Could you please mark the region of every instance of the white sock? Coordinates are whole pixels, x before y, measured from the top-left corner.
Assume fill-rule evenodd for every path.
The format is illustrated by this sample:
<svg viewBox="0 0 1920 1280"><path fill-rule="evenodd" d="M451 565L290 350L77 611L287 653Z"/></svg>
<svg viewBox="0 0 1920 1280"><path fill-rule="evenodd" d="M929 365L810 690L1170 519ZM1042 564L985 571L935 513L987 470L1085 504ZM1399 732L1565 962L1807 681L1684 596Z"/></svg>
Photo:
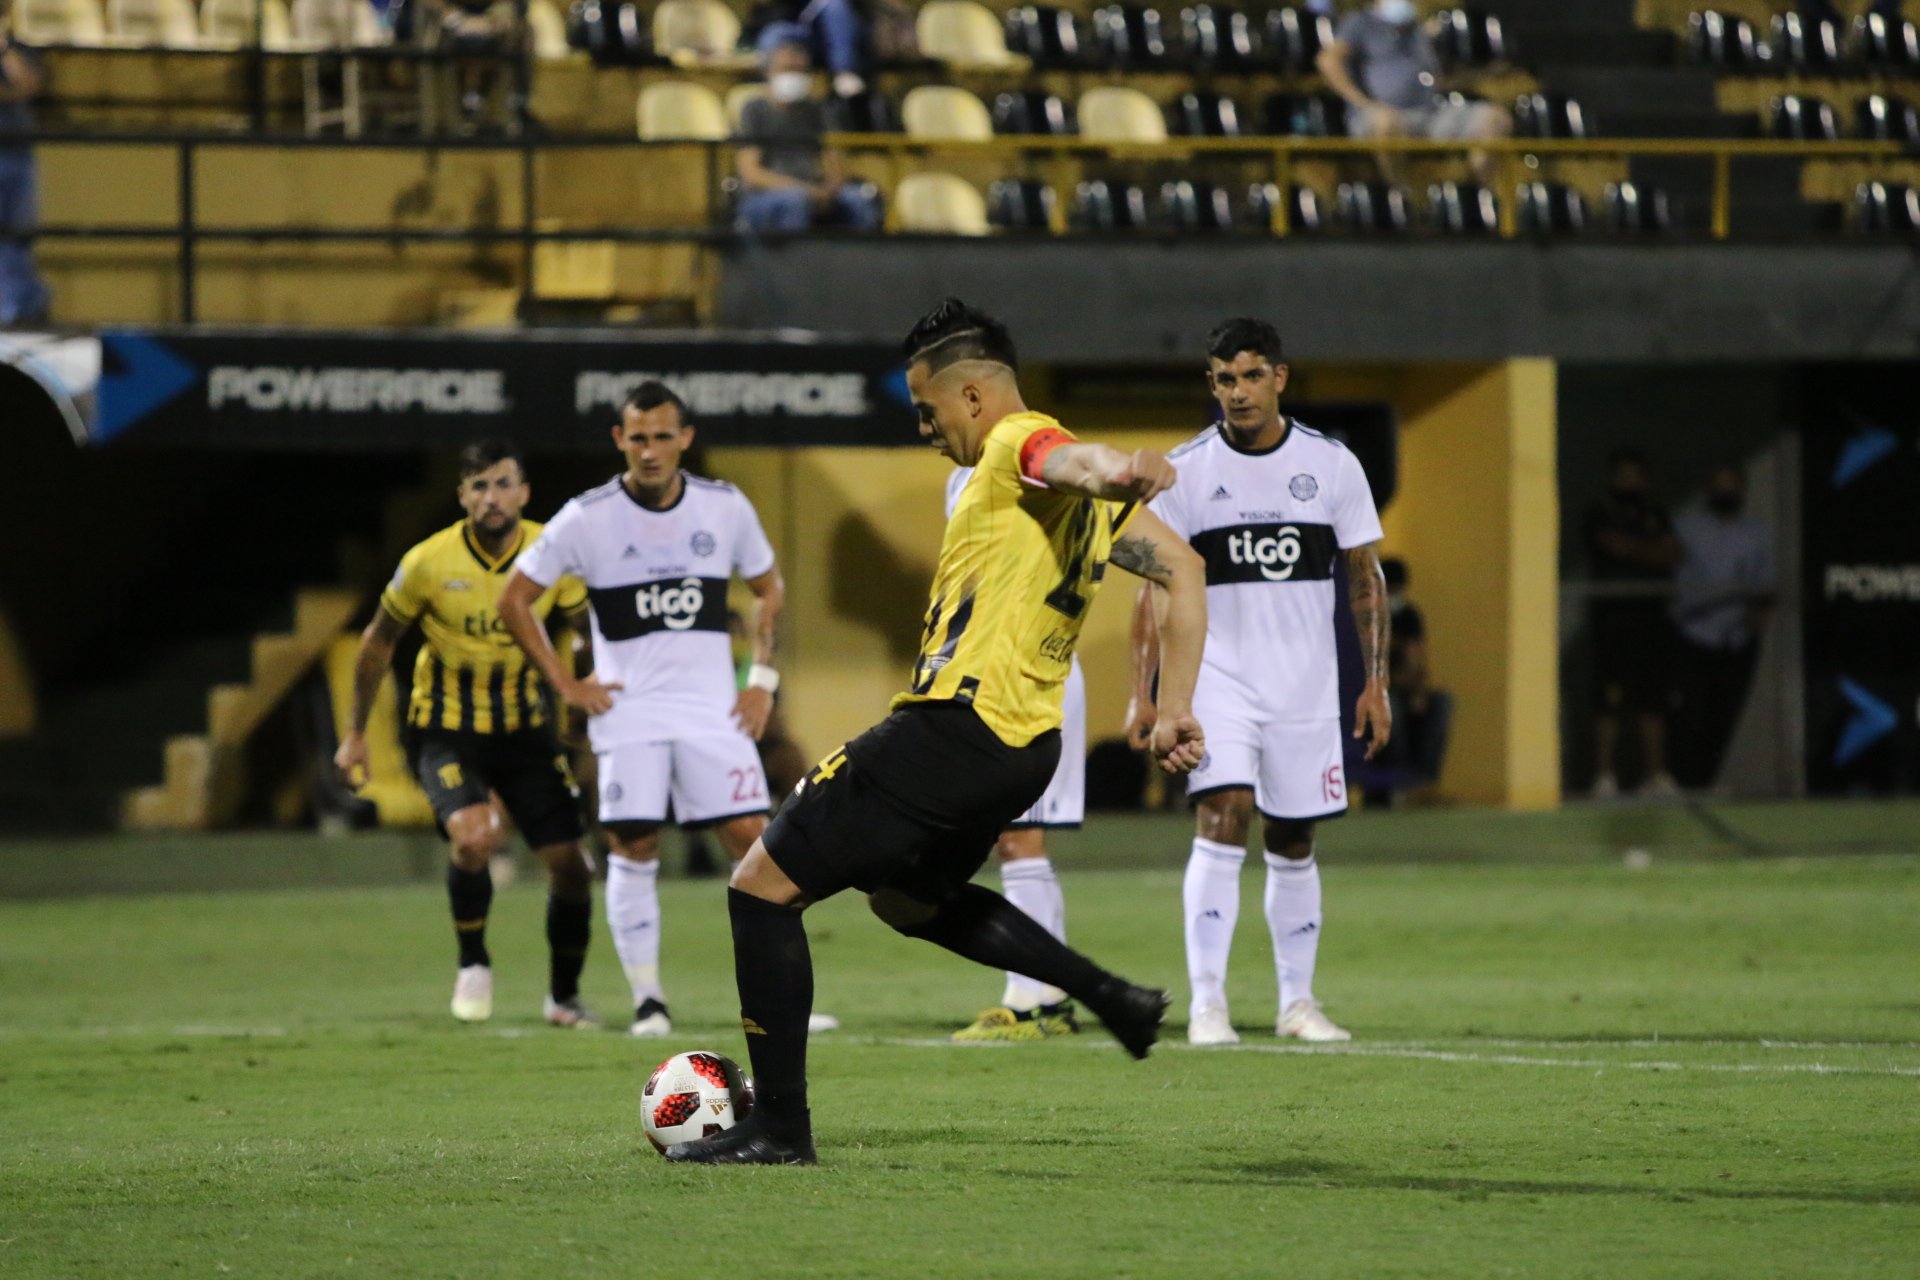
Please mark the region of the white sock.
<svg viewBox="0 0 1920 1280"><path fill-rule="evenodd" d="M1245 857L1245 849L1196 837L1186 871L1183 890L1186 947L1193 1013L1205 1007L1226 1007L1224 986L1231 943L1239 912L1240 874Z"/></svg>
<svg viewBox="0 0 1920 1280"><path fill-rule="evenodd" d="M1008 901L1039 923L1054 937L1064 942L1064 899L1049 858L1043 857L1002 862L1001 869L1003 892ZM1062 1003L1067 997L1063 990L1009 971L1002 1004L1011 1009L1023 1012L1040 1006Z"/></svg>
<svg viewBox="0 0 1920 1280"><path fill-rule="evenodd" d="M1313 999L1312 986L1322 923L1320 876L1314 856L1296 862L1266 851L1267 877L1265 909L1271 935L1278 982L1280 1011L1284 1013L1296 1001Z"/></svg>
<svg viewBox="0 0 1920 1280"><path fill-rule="evenodd" d="M648 999L664 1000L659 978L660 910L657 888L658 861L638 861L615 854L609 856L605 898L607 916L620 962L632 989L636 1007Z"/></svg>

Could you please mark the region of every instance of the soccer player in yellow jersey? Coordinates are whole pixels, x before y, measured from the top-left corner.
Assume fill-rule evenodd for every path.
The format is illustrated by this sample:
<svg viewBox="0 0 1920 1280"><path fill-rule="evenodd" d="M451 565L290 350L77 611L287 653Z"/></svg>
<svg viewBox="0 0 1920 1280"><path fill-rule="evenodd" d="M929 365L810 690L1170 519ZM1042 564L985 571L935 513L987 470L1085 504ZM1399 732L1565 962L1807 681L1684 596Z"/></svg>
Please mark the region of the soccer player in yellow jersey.
<svg viewBox="0 0 1920 1280"><path fill-rule="evenodd" d="M471 444L460 456L459 500L466 518L408 550L360 641L351 725L335 757L350 786L364 785L368 768L366 720L399 638L417 621L424 637L415 667L405 730L412 764L450 846L448 888L459 951L459 967L451 1010L461 1022L484 1022L492 1011L492 971L484 934L493 893L488 863L504 848L505 834L494 794L549 870L547 933L551 956L545 1020L562 1028L599 1025L577 994L591 928L591 863L582 848L577 789L553 729L544 680L506 631L497 605L517 556L539 536L541 526L520 516L531 495L519 453L506 441ZM539 617L579 615L587 606L586 587L578 579L556 581L534 606Z"/></svg>
<svg viewBox="0 0 1920 1280"><path fill-rule="evenodd" d="M909 386L924 438L957 465L975 467L948 521L911 684L882 723L828 756L806 777L735 870L729 893L738 991L756 1085L755 1111L732 1130L667 1149L670 1161L788 1165L815 1161L804 1067L814 977L801 909L849 887L864 891L875 914L902 934L924 938L976 962L1058 987L1098 1016L1131 1055L1144 1058L1157 1037L1168 994L1133 985L1077 954L1004 897L970 882L1003 828L1043 794L1058 761L1063 687L1088 605L1111 563L1158 584L1163 663L1153 749L1166 771L1184 774L1200 762L1206 745L1190 707L1206 630L1204 564L1144 503L1173 484L1175 471L1159 453L1080 443L1055 420L1026 409L1018 386L1015 348L1003 324L951 298L920 320L906 341Z"/></svg>

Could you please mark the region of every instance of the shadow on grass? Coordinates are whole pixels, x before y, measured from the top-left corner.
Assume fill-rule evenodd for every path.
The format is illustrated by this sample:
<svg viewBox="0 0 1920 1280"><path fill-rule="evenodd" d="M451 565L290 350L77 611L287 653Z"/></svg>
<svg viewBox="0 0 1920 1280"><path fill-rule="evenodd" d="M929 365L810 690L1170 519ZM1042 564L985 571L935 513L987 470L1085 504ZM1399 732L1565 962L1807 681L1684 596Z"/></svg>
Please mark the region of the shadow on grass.
<svg viewBox="0 0 1920 1280"><path fill-rule="evenodd" d="M1510 1195L1537 1196L1624 1196L1682 1201L1694 1199L1748 1201L1763 1200L1874 1205L1920 1205L1920 1187L1907 1186L1882 1189L1792 1188L1651 1185L1391 1173L1309 1158L1292 1158L1252 1163L1215 1175L1187 1180L1237 1185L1252 1182L1275 1185L1347 1190L1405 1190L1478 1197Z"/></svg>

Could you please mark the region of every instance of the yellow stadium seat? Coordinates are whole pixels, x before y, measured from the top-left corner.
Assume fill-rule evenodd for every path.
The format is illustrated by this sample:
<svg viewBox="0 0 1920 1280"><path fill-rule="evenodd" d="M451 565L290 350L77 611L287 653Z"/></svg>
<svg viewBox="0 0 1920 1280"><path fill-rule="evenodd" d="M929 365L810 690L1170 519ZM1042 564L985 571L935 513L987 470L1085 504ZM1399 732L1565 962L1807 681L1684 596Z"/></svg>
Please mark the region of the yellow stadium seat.
<svg viewBox="0 0 1920 1280"><path fill-rule="evenodd" d="M199 44L199 31L191 0L107 0L107 30L111 43L145 47L192 48Z"/></svg>
<svg viewBox="0 0 1920 1280"><path fill-rule="evenodd" d="M990 10L974 0L930 0L919 11L916 21L917 44L922 55L954 66L987 69L1024 67L1028 60L1007 50L1002 21Z"/></svg>
<svg viewBox="0 0 1920 1280"><path fill-rule="evenodd" d="M642 140L681 140L722 141L730 136L725 105L718 94L705 86L689 82L676 81L648 84L641 90L636 107L638 134Z"/></svg>
<svg viewBox="0 0 1920 1280"><path fill-rule="evenodd" d="M23 40L32 44L97 45L103 42L106 34L104 17L99 0L16 0L14 11L15 28Z"/></svg>
<svg viewBox="0 0 1920 1280"><path fill-rule="evenodd" d="M200 32L203 43L215 47L247 47L255 43L255 12L260 13L259 28L263 48L276 50L287 49L292 43L290 16L282 0L202 0Z"/></svg>
<svg viewBox="0 0 1920 1280"><path fill-rule="evenodd" d="M528 0L527 20L535 56L540 60L555 61L569 59L575 52L568 44L565 18L552 0Z"/></svg>
<svg viewBox="0 0 1920 1280"><path fill-rule="evenodd" d="M747 103L767 97L767 87L763 82L751 81L734 85L728 91L725 98L726 114L732 130L737 133Z"/></svg>
<svg viewBox="0 0 1920 1280"><path fill-rule="evenodd" d="M1143 92L1128 87L1104 86L1088 90L1080 98L1077 111L1081 136L1092 141L1112 143L1159 143L1167 140L1166 122L1159 106Z"/></svg>
<svg viewBox="0 0 1920 1280"><path fill-rule="evenodd" d="M300 46L321 48L376 47L388 43L388 34L369 0L291 0L291 24L295 43Z"/></svg>
<svg viewBox="0 0 1920 1280"><path fill-rule="evenodd" d="M718 0L662 0L652 18L652 37L656 53L676 60L721 58L735 53L740 37L741 22L733 11Z"/></svg>
<svg viewBox="0 0 1920 1280"><path fill-rule="evenodd" d="M903 118L907 134L913 138L946 141L967 141L989 139L993 136L991 120L984 104L972 92L949 86L920 86L908 92L902 107Z"/></svg>
<svg viewBox="0 0 1920 1280"><path fill-rule="evenodd" d="M989 234L989 226L984 198L974 186L955 175L943 173L913 174L902 180L894 194L899 231L978 236Z"/></svg>

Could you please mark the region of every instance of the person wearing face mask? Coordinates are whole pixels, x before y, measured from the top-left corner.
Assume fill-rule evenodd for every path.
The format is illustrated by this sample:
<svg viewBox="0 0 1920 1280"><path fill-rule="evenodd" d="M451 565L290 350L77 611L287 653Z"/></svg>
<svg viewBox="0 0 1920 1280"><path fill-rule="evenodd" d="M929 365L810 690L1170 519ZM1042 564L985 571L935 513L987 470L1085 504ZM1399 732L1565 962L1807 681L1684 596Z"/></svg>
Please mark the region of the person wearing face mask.
<svg viewBox="0 0 1920 1280"><path fill-rule="evenodd" d="M1611 799L1619 794L1614 764L1622 718L1630 717L1639 735L1645 778L1643 794L1664 797L1678 794L1666 761L1666 715L1672 700L1672 647L1666 595L1681 550L1667 512L1651 496L1651 473L1646 458L1638 450L1622 447L1610 454L1608 497L1590 512L1586 524L1586 544L1591 575L1603 588L1589 606L1589 629L1593 641L1595 685L1596 799Z"/></svg>
<svg viewBox="0 0 1920 1280"><path fill-rule="evenodd" d="M762 33L760 45L768 96L748 102L742 114L736 168L743 189L736 214L742 227L760 232L801 232L827 224L872 231L880 222L873 200L860 185L846 182L841 156L822 144L829 127L826 104L815 96L812 69L804 30L793 24L775 24Z"/></svg>
<svg viewBox="0 0 1920 1280"><path fill-rule="evenodd" d="M1674 734L1674 771L1681 784L1691 787L1713 787L1718 781L1726 752L1751 687L1759 648L1774 601L1775 583L1770 535L1764 526L1743 514L1746 494L1745 475L1737 465L1723 462L1710 472L1703 510L1683 514L1674 526L1682 554L1676 572L1672 616L1678 632L1679 701Z"/></svg>
<svg viewBox="0 0 1920 1280"><path fill-rule="evenodd" d="M1504 108L1488 102L1455 102L1443 97L1437 88L1441 64L1432 42L1419 24L1414 0L1375 0L1372 7L1348 14L1337 27L1335 40L1318 54L1316 65L1330 87L1349 104L1349 133L1360 138L1408 137L1444 141L1474 141L1509 136L1512 120ZM1478 181L1489 185L1496 175L1494 159L1487 151L1470 152L1470 163ZM1383 155L1380 167L1393 179L1398 166Z"/></svg>

